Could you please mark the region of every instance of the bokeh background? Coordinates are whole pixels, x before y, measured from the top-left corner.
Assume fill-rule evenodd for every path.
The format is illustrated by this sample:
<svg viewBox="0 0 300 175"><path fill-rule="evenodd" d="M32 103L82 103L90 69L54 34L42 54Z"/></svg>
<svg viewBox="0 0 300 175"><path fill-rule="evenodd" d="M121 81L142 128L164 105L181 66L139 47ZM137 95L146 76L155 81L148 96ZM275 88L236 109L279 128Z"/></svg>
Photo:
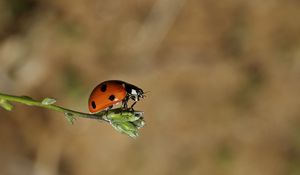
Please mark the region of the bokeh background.
<svg viewBox="0 0 300 175"><path fill-rule="evenodd" d="M134 84L149 92L147 98L137 104L135 108L145 111L146 127L141 130L139 138L133 139L117 132L106 123L85 119L78 119L74 125L69 125L62 114L48 110L16 104L15 110L8 112L0 109L0 175L113 175L117 174L132 175L136 174L179 175L300 175L300 0L270 0L264 1L224 0L220 1L200 0L9 0L0 0L0 92L18 95L27 95L39 100L45 97L55 97L60 105L77 110L87 112L87 101L90 91L99 83L108 79L120 79Z"/></svg>

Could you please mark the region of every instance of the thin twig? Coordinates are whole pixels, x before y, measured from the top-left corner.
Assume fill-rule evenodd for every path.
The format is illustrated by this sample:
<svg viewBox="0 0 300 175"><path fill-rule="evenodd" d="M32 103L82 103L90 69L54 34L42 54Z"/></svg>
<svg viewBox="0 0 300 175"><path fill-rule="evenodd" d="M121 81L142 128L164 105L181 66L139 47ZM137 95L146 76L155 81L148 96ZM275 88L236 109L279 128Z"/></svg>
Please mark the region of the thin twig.
<svg viewBox="0 0 300 175"><path fill-rule="evenodd" d="M60 112L66 113L70 113L75 115L79 117L93 119L108 121L103 118L104 114L104 112L101 112L96 114L92 114L80 112L72 110L59 106L52 104L45 105L40 101L35 100L29 97L23 96L17 96L0 93L0 99L3 99L12 102L16 102L27 105L31 106L35 106L49 109Z"/></svg>
<svg viewBox="0 0 300 175"><path fill-rule="evenodd" d="M40 101L35 100L30 97L24 96L17 96L0 93L0 106L7 110L12 110L14 106L9 103L15 102L31 106L35 106L45 108L59 112L63 112L69 122L72 124L74 123L75 117L79 117L84 118L100 120L108 122L115 129L119 132L126 134L129 136L134 138L138 136L138 130L144 126L145 122L143 119L143 112L139 111L135 111L131 109L118 108L107 111L102 111L98 113L94 114L85 113L76 111L59 106L53 104L57 101L52 98L46 98Z"/></svg>

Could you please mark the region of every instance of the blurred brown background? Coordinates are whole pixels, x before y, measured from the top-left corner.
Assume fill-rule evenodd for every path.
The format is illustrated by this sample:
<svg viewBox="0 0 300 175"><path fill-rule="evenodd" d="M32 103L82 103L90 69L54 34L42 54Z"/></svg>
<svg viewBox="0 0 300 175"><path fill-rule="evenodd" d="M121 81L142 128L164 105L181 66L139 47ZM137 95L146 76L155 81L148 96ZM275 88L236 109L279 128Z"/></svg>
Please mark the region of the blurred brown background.
<svg viewBox="0 0 300 175"><path fill-rule="evenodd" d="M74 125L69 125L64 118L63 114L43 109L16 104L16 109L9 113L0 108L0 175L87 175L138 174L177 175L300 175L300 21L300 0L237 1L229 0L218 1L202 0L71 0L0 0L0 92L18 95L27 95L37 99L50 96L57 98L59 105L82 111L87 112L87 99L94 86L107 79L119 79L135 84L150 92L145 99L137 104L136 109L145 111L146 127L142 129L138 139L132 139L115 131L112 127L104 123L85 119L78 119Z"/></svg>

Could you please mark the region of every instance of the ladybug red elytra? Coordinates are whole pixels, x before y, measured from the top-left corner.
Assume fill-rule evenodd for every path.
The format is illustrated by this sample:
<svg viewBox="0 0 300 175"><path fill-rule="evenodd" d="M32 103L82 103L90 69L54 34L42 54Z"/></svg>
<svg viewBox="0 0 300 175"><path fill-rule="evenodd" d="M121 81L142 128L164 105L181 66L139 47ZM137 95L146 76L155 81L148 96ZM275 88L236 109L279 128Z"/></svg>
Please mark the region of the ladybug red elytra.
<svg viewBox="0 0 300 175"><path fill-rule="evenodd" d="M109 80L101 83L97 86L94 89L91 94L89 98L88 104L89 110L92 113L96 113L101 111L105 109L110 109L115 105L121 102L123 107L126 108L128 107L127 104L130 99L131 99L135 102L130 106L131 110L136 103L139 99L144 97L144 91L140 88L136 86L123 81L117 80Z"/></svg>

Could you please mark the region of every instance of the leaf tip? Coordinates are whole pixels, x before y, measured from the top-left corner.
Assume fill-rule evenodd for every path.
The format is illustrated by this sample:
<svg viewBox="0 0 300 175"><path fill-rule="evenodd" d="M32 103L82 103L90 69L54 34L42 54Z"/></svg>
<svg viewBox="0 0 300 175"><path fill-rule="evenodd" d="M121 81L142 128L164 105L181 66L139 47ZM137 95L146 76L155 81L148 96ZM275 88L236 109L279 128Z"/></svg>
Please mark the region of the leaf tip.
<svg viewBox="0 0 300 175"><path fill-rule="evenodd" d="M10 111L15 107L13 105L6 100L4 99L0 99L0 106L4 109L8 111Z"/></svg>
<svg viewBox="0 0 300 175"><path fill-rule="evenodd" d="M75 118L74 114L67 112L63 114L65 114L65 117L70 124L73 125L76 119L76 116Z"/></svg>

